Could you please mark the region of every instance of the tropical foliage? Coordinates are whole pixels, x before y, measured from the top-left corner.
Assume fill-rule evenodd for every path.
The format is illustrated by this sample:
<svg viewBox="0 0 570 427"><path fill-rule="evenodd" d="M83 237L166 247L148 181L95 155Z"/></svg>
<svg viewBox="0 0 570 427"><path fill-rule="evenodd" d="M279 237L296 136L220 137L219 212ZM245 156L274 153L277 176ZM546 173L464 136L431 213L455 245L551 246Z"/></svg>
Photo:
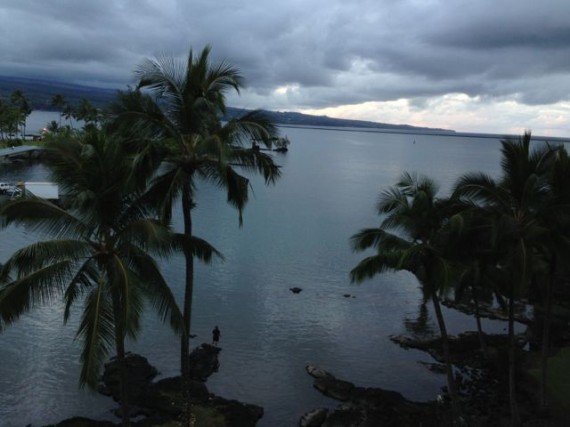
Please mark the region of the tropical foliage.
<svg viewBox="0 0 570 427"><path fill-rule="evenodd" d="M28 197L8 202L0 211L7 224L20 224L50 236L50 240L40 241L17 251L3 266L2 277L7 283L0 288L0 327L10 324L30 309L63 297L65 308L63 316L66 323L74 305L82 305L82 313L77 334L82 343L80 384L95 387L102 363L112 351L116 352L122 371L122 383L124 383L125 338L136 338L145 304L149 305L180 335L184 330L182 317L168 285L162 275L154 257L170 255L179 245L169 228L151 217L151 213L140 199L145 182L131 180L130 156L125 150L125 143L100 131L91 131L78 140L47 144L53 178L68 197L65 209L42 199ZM128 403L122 386L123 424L128 424Z"/></svg>
<svg viewBox="0 0 570 427"><path fill-rule="evenodd" d="M248 200L249 174L261 174L267 183L273 183L281 173L269 154L251 147L259 142L269 148L277 138L276 128L260 111L254 111L221 123L226 110L225 97L229 90L239 91L243 80L238 70L227 63L211 64L209 46L195 57L191 49L187 61L179 67L173 59L149 60L138 69L139 83L136 89L121 93L110 112L111 122L101 123L102 114L86 100L71 106L62 95L55 95L50 102L69 123L68 127L52 121L46 143L52 178L66 196L63 206L29 197L8 202L0 210L5 224L19 224L51 237L17 251L5 264L1 272L4 283L0 287L0 328L6 327L30 309L63 296L65 322L69 319L74 305L82 305L83 312L77 334L83 342L81 384L95 385L102 361L114 349L122 367L122 386L123 424L129 424L128 405L124 388L125 337L136 338L145 304L151 305L181 336L181 368L185 378L189 378L189 356L194 259L208 263L214 256L223 257L210 244L194 235L191 215L200 183L209 182L226 190L229 203L238 209L240 225L243 209ZM183 252L186 260L186 280L183 315L178 308L169 287L162 277L154 257L168 257L175 251ZM184 224L183 233L174 233L169 226L174 207L181 198ZM73 120L81 120L86 124L81 131L73 129Z"/></svg>
<svg viewBox="0 0 570 427"><path fill-rule="evenodd" d="M387 271L408 270L416 276L426 298L431 298L440 330L447 369L449 396L458 414L457 397L449 354L446 329L439 302L439 298L448 298L450 289L454 290L456 299L468 300L474 305L483 355L489 357L479 317L480 307L498 304L508 312L508 382L512 426L521 423L517 398L517 369L522 351L515 333L516 305L533 304L536 319L543 325L536 338L542 345L540 403L546 409L547 362L551 345L550 324L554 300L568 279L568 270L561 261L569 256L570 194L567 184L570 180L570 160L564 147L532 143L530 133L525 133L521 138L502 140L502 175L497 179L480 173L468 174L459 178L451 196L444 199L435 197L435 184L427 178L404 174L397 184L382 193L378 205L378 213L382 216L381 226L362 230L351 238L355 251L374 250L351 271L351 281L360 282Z"/></svg>
<svg viewBox="0 0 570 427"><path fill-rule="evenodd" d="M168 220L171 216L176 200L181 199L181 207L184 220L184 234L189 237L193 235L192 211L194 207L200 182L210 182L226 191L228 203L238 209L240 224L242 220L242 211L248 200L249 180L246 173L261 173L268 184L279 178L279 169L268 154L251 148L251 141L260 141L269 147L276 132L275 126L257 110L222 124L221 119L226 109L225 98L228 91L239 91L243 80L238 70L225 62L214 64L210 63L210 48L206 47L198 56L191 49L186 62L181 64L169 57L147 60L136 70L139 81L137 89L122 94L111 112L118 118L117 127L148 137L139 144L136 162L143 168L162 166L154 180L148 193L149 198L154 199L161 218ZM186 331L191 332L192 299L194 282L194 253L185 252L186 264L186 283L184 299L184 316ZM188 374L189 336L185 335L181 342L181 370L184 375Z"/></svg>
<svg viewBox="0 0 570 427"><path fill-rule="evenodd" d="M456 386L449 354L449 346L445 322L441 309L439 296L450 287L454 267L451 255L447 252L450 230L455 223L450 210L450 205L446 200L436 198L437 185L428 178L405 173L395 185L382 193L377 206L378 213L384 217L378 228L363 229L352 237L353 248L358 252L373 249L373 254L363 259L351 272L351 280L359 283L374 276L388 271L405 270L415 275L421 286L425 298L432 301L441 335L448 383L448 387L455 414L459 412Z"/></svg>
<svg viewBox="0 0 570 427"><path fill-rule="evenodd" d="M32 110L29 100L21 90L14 90L8 99L0 98L0 140L10 140L12 145L19 135L23 139L26 132L26 123L27 117L31 114Z"/></svg>

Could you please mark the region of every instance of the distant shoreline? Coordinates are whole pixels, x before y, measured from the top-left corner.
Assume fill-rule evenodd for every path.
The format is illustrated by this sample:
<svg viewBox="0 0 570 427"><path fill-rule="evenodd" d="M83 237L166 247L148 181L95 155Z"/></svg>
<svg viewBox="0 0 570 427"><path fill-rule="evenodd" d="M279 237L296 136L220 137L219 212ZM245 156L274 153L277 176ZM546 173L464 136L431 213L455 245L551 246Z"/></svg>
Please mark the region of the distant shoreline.
<svg viewBox="0 0 570 427"><path fill-rule="evenodd" d="M451 137L464 137L490 139L502 139L519 137L521 135L507 134L493 134L481 133L459 132L451 130L447 131L414 130L383 128L353 127L320 126L277 124L278 127L289 128L296 128L313 129L334 131L355 132L380 133L406 134L415 135L425 135ZM557 137L537 136L533 135L532 140L537 141L570 143L570 137Z"/></svg>

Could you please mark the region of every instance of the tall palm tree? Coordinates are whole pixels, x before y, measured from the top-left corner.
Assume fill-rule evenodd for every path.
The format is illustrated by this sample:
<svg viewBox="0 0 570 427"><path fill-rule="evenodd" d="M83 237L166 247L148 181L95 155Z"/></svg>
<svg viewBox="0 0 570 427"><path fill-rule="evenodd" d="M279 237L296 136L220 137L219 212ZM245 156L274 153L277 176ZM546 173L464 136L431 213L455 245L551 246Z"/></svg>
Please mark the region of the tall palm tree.
<svg viewBox="0 0 570 427"><path fill-rule="evenodd" d="M60 111L59 126L60 128L61 126L61 119L63 115L63 112L67 104L66 98L61 94L56 94L51 98L50 103L50 105Z"/></svg>
<svg viewBox="0 0 570 427"><path fill-rule="evenodd" d="M541 220L549 196L548 175L554 161L556 150L549 146L544 146L531 150L531 134L527 131L521 138L501 140L502 148L502 177L498 182L484 174L473 174L462 177L456 186L454 194L471 204L476 213L487 221L492 246L498 254L503 254L496 265L509 273L511 279L509 285L502 290L504 296L508 298L509 372L509 389L512 425L520 425L520 418L516 398L515 375L516 342L514 331L514 308L515 300L525 293L530 283L532 270L538 249L547 235L547 228Z"/></svg>
<svg viewBox="0 0 570 427"><path fill-rule="evenodd" d="M495 266L498 255L491 246L489 231L485 219L474 213L472 204L466 204L452 197L453 203L457 213L463 218L463 225L460 231L452 236L451 242L455 261L461 265L461 273L455 285L455 300L467 301L473 304L477 330L482 352L485 358L489 357L488 349L481 321L481 303L492 303L497 284L502 283L503 277L502 271Z"/></svg>
<svg viewBox="0 0 570 427"><path fill-rule="evenodd" d="M80 385L96 386L102 362L114 346L120 367L123 426L129 424L129 411L125 386L125 337L136 338L145 301L155 309L163 320L168 320L176 332L182 334L184 330L182 316L153 256L167 256L180 245L162 222L149 218L150 211L139 201L143 183L134 183L130 178L130 159L123 143L101 132L90 132L83 140L52 143L47 145L53 177L69 200L66 210L42 199L28 197L9 202L0 211L6 223L20 224L51 236L51 240L37 242L17 251L4 265L1 274L9 282L0 287L0 328L16 320L20 315L37 306L62 296L65 302L64 321L69 319L71 306L82 302L83 310L77 334L82 340Z"/></svg>
<svg viewBox="0 0 570 427"><path fill-rule="evenodd" d="M570 180L570 157L564 146L558 146L556 150L556 156L548 179L549 195L546 205L542 211L541 220L548 229L548 235L544 242L542 250L546 265L539 308L542 313L543 324L541 340L541 374L539 399L542 410L547 408L546 388L547 382L548 359L550 348L550 325L553 303L554 286L560 282L562 260L567 259L570 254L570 188L567 184Z"/></svg>
<svg viewBox="0 0 570 427"><path fill-rule="evenodd" d="M25 139L26 126L27 118L32 112L32 108L28 99L24 93L20 90L16 90L11 93L10 99L12 103L18 112L17 125L21 128L20 133L23 139Z"/></svg>
<svg viewBox="0 0 570 427"><path fill-rule="evenodd" d="M456 225L455 217L451 217L447 200L436 198L437 188L434 182L428 178L404 173L396 185L381 193L377 208L379 214L385 216L379 227L364 229L352 236L353 249L359 252L371 249L375 250L373 254L365 258L350 272L351 280L358 283L382 273L389 271L406 270L415 275L422 287L424 297L432 302L441 336L447 376L448 388L455 418L459 416L459 411L456 386L450 357L447 330L440 303L439 294L445 291L451 280L453 267L445 244L448 238L448 232Z"/></svg>
<svg viewBox="0 0 570 427"><path fill-rule="evenodd" d="M272 183L280 176L279 169L268 154L249 148L252 140L261 141L269 147L277 129L257 110L223 124L221 120L226 110L225 97L228 91L240 91L243 79L238 69L224 62L212 64L209 59L210 47L205 47L197 57L190 48L186 62L180 63L169 57L147 60L136 71L139 82L137 89L121 94L121 100L110 109L116 115L119 126L152 138L156 142L139 147L138 163L145 167L155 168L161 163L161 168L150 193L157 195L162 218L170 219L175 200L181 197L185 236L193 236L192 210L195 206L199 180L209 181L226 190L228 203L238 209L240 224L242 220L242 211L248 200L249 179L242 173L261 173L267 183ZM189 356L194 276L194 254L185 251L186 275L183 308L186 335L181 338L181 372L184 378L189 374ZM153 96L142 93L140 88L150 92Z"/></svg>

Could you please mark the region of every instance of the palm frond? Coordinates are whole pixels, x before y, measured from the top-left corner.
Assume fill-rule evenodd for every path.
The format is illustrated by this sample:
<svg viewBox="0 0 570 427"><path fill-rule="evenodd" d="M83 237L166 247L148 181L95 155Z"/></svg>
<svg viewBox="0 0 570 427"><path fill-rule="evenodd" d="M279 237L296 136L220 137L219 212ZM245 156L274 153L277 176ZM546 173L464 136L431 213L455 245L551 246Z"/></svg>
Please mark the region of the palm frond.
<svg viewBox="0 0 570 427"><path fill-rule="evenodd" d="M0 215L3 217L5 225L14 224L26 226L30 230L42 232L52 236L59 237L67 236L76 238L88 234L89 230L85 225L69 212L61 208L46 200L39 198L23 198L10 201L0 207Z"/></svg>
<svg viewBox="0 0 570 427"><path fill-rule="evenodd" d="M81 358L82 366L80 376L80 386L86 385L92 388L96 388L99 378L102 365L113 346L115 333L114 328L115 320L113 314L112 306L110 302L112 298L109 294L109 289L105 286L101 284L93 288L85 302L85 305L77 334L81 339L83 343L83 348L81 354Z"/></svg>
<svg viewBox="0 0 570 427"><path fill-rule="evenodd" d="M193 257L207 264L210 263L214 256L222 260L224 259L223 254L205 240L195 236L188 236L181 233L174 234L173 244L175 248L185 253L189 254Z"/></svg>
<svg viewBox="0 0 570 427"><path fill-rule="evenodd" d="M0 289L0 330L5 325L11 324L23 314L35 307L52 302L56 298L60 296L64 293L71 274L75 266L75 262L68 260L57 262L38 269L25 276L21 276L10 282L3 285Z"/></svg>
<svg viewBox="0 0 570 427"><path fill-rule="evenodd" d="M399 259L399 254L393 253L382 253L367 257L366 257L357 264L350 272L350 279L352 283L361 283L367 279L370 279L379 274L391 271L396 271Z"/></svg>

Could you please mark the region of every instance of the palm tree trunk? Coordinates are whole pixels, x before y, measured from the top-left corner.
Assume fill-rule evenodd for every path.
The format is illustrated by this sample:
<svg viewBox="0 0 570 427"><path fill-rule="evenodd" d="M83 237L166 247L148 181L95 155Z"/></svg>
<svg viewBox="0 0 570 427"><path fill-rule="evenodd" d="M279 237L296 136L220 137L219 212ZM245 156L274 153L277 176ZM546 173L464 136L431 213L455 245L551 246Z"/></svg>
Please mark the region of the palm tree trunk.
<svg viewBox="0 0 570 427"><path fill-rule="evenodd" d="M475 308L475 313L477 328L478 335L482 351L485 359L489 359L488 350L487 343L486 345L485 335L482 329L482 325L481 321L479 301L477 289L475 287L473 296Z"/></svg>
<svg viewBox="0 0 570 427"><path fill-rule="evenodd" d="M189 361L192 307L192 301L194 281L194 261L192 253L185 252L186 272L186 278L184 300L183 315L185 330L181 339L181 370L185 411L184 416L184 425L190 425L191 414L190 395L191 382ZM189 183L186 183L183 190L182 201L184 228L184 234L188 237L192 237L192 212L193 202L191 196Z"/></svg>
<svg viewBox="0 0 570 427"><path fill-rule="evenodd" d="M453 372L453 368L451 362L448 337L446 327L438 297L434 291L432 297L432 301L438 324L440 331L445 362L449 395L451 400L453 415L455 420L458 420L460 415L457 390Z"/></svg>
<svg viewBox="0 0 570 427"><path fill-rule="evenodd" d="M127 379L124 340L124 336L121 317L121 310L117 298L114 298L113 305L115 325L115 344L117 355L117 359L119 370L120 391L120 395L122 418L122 426L126 427L130 426L129 408L126 381Z"/></svg>
<svg viewBox="0 0 570 427"><path fill-rule="evenodd" d="M547 378L548 358L550 346L550 320L552 308L552 293L553 285L557 264L557 255L553 253L550 265L549 279L547 283L546 292L547 292L543 318L543 326L541 356L541 371L540 394L540 406L543 411L547 408L547 401L546 392Z"/></svg>
<svg viewBox="0 0 570 427"><path fill-rule="evenodd" d="M520 426L521 424L520 416L516 399L515 372L515 356L516 344L514 330L514 284L511 286L513 287L511 295L509 299L509 314L508 327L509 349L509 393L511 416L511 426Z"/></svg>

